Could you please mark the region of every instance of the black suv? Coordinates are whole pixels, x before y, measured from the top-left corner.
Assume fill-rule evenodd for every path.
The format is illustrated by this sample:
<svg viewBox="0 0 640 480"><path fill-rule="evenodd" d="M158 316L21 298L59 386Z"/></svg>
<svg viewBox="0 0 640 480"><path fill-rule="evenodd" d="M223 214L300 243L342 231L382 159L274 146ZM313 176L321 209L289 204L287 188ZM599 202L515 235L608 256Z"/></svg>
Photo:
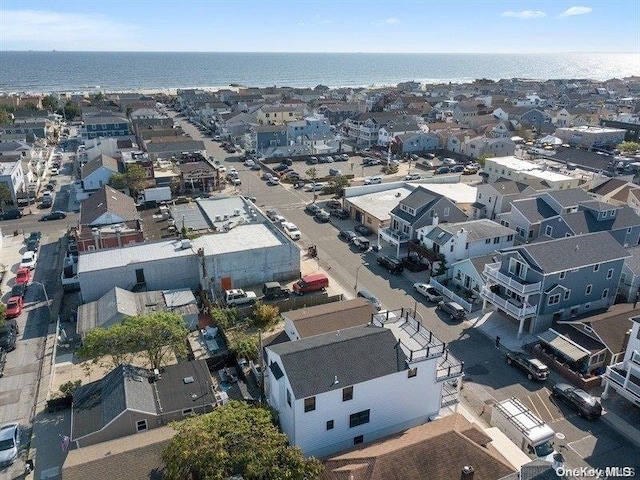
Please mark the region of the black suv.
<svg viewBox="0 0 640 480"><path fill-rule="evenodd" d="M6 321L0 328L0 347L5 351L11 351L15 349L16 345L18 330L17 325L13 322Z"/></svg>
<svg viewBox="0 0 640 480"><path fill-rule="evenodd" d="M22 217L22 213L20 210L14 209L10 209L1 214L0 219L5 220L13 219L17 219Z"/></svg>
<svg viewBox="0 0 640 480"><path fill-rule="evenodd" d="M396 274L400 274L404 270L404 266L400 260L393 258L389 256L384 255L377 257L377 264L387 269L391 273Z"/></svg>

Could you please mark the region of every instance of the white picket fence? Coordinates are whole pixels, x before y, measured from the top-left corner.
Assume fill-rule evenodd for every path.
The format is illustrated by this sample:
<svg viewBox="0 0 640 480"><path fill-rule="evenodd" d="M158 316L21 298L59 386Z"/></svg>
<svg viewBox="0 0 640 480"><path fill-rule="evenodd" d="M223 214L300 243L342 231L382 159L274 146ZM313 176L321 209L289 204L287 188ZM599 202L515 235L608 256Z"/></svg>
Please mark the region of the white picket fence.
<svg viewBox="0 0 640 480"><path fill-rule="evenodd" d="M473 309L473 305L436 280L434 277L430 277L429 283L437 290L445 296L449 298L457 303L470 313Z"/></svg>

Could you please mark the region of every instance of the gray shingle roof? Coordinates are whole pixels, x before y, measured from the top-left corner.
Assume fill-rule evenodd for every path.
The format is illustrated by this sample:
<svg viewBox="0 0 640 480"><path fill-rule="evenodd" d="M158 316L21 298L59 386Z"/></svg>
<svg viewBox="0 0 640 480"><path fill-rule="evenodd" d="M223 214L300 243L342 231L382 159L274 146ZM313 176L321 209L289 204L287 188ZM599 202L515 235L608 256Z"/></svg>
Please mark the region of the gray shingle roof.
<svg viewBox="0 0 640 480"><path fill-rule="evenodd" d="M519 247L524 254L535 262L545 274L553 273L624 258L628 256L627 252L614 238L608 231L563 238L545 242L535 243Z"/></svg>
<svg viewBox="0 0 640 480"><path fill-rule="evenodd" d="M616 209L616 217L598 221L591 211L579 211L574 213L562 215L562 219L570 228L577 235L602 231L614 231L631 227L640 226L640 217L630 207L626 206L619 208L608 205L608 210Z"/></svg>
<svg viewBox="0 0 640 480"><path fill-rule="evenodd" d="M397 340L390 329L367 325L314 336L308 338L267 347L280 356L284 370L289 380L295 398L303 398L361 383L404 370L406 366L406 357L397 346ZM334 383L336 376L339 383Z"/></svg>
<svg viewBox="0 0 640 480"><path fill-rule="evenodd" d="M100 155L87 163L82 167L82 179L86 179L90 175L98 170L103 167L110 170L115 173L119 173L119 163L116 159L106 155L100 153Z"/></svg>
<svg viewBox="0 0 640 480"><path fill-rule="evenodd" d="M453 235L461 229L467 230L469 242L498 237L513 235L516 233L513 229L506 227L488 219L480 219L466 222L454 223L449 223L438 225L441 229Z"/></svg>
<svg viewBox="0 0 640 480"><path fill-rule="evenodd" d="M512 202L512 207L517 209L531 224L539 222L544 219L558 215L545 201L538 197L539 198L534 198L522 199Z"/></svg>
<svg viewBox="0 0 640 480"><path fill-rule="evenodd" d="M540 196L544 197L550 197L565 208L576 206L582 202L592 201L593 199L587 192L580 188L570 188L572 189L547 191Z"/></svg>
<svg viewBox="0 0 640 480"><path fill-rule="evenodd" d="M139 219L139 215L135 206L135 202L133 198L107 185L95 192L88 198L81 202L80 225L89 226L93 225L102 215L109 212L115 215L124 221L131 221ZM120 220L114 219L114 223L120 223ZM100 223L103 225L109 224L107 223Z"/></svg>
<svg viewBox="0 0 640 480"><path fill-rule="evenodd" d="M72 436L76 439L100 430L128 408L144 412L156 413L156 404L152 387L145 371L126 364L121 364L106 375L103 379L81 386L74 392Z"/></svg>
<svg viewBox="0 0 640 480"><path fill-rule="evenodd" d="M428 191L421 187L419 187L399 203L401 203L405 205L418 211L426 207L432 203L438 196Z"/></svg>

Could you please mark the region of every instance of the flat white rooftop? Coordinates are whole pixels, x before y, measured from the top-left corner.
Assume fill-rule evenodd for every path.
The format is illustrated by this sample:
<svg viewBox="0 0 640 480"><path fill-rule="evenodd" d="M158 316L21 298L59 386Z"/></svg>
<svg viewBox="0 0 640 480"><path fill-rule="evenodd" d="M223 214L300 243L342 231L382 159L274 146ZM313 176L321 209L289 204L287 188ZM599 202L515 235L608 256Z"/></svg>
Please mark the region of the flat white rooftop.
<svg viewBox="0 0 640 480"><path fill-rule="evenodd" d="M278 246L285 244L289 241L283 236L280 239L268 226L263 223L257 223L238 226L224 233L205 235L197 238L192 241L194 252L203 247L206 256L259 249Z"/></svg>
<svg viewBox="0 0 640 480"><path fill-rule="evenodd" d="M506 156L504 157L497 157L486 159L487 163L493 163L497 165L507 167L514 171L526 171L540 168L539 166L531 162L525 161L518 158L514 156Z"/></svg>
<svg viewBox="0 0 640 480"><path fill-rule="evenodd" d="M131 264L142 263L160 259L195 256L197 251L190 248L182 248L182 244L181 240L172 240L146 244L141 244L120 248L95 251L83 253L79 256L78 265L78 273L102 270L121 267Z"/></svg>
<svg viewBox="0 0 640 480"><path fill-rule="evenodd" d="M420 186L430 191L441 195L459 204L470 204L476 202L477 187L462 183L418 183L414 184L412 183L413 186Z"/></svg>
<svg viewBox="0 0 640 480"><path fill-rule="evenodd" d="M382 221L390 219L390 211L397 206L399 202L407 197L413 190L403 187L351 197L348 198L349 202L374 217Z"/></svg>

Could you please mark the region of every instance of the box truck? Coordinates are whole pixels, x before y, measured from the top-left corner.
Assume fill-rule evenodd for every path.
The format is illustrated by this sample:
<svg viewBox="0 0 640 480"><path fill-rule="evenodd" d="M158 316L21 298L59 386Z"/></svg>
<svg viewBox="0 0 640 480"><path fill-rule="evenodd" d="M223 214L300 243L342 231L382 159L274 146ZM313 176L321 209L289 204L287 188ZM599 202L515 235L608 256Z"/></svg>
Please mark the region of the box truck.
<svg viewBox="0 0 640 480"><path fill-rule="evenodd" d="M556 432L515 397L512 397L501 402L494 404L492 411L490 425L498 428L523 451L533 457L553 464L555 452L552 442Z"/></svg>
<svg viewBox="0 0 640 480"><path fill-rule="evenodd" d="M144 189L144 191L138 194L138 198L137 199L138 203L142 203L157 202L167 201L171 200L171 188L168 186L164 187L157 187Z"/></svg>

